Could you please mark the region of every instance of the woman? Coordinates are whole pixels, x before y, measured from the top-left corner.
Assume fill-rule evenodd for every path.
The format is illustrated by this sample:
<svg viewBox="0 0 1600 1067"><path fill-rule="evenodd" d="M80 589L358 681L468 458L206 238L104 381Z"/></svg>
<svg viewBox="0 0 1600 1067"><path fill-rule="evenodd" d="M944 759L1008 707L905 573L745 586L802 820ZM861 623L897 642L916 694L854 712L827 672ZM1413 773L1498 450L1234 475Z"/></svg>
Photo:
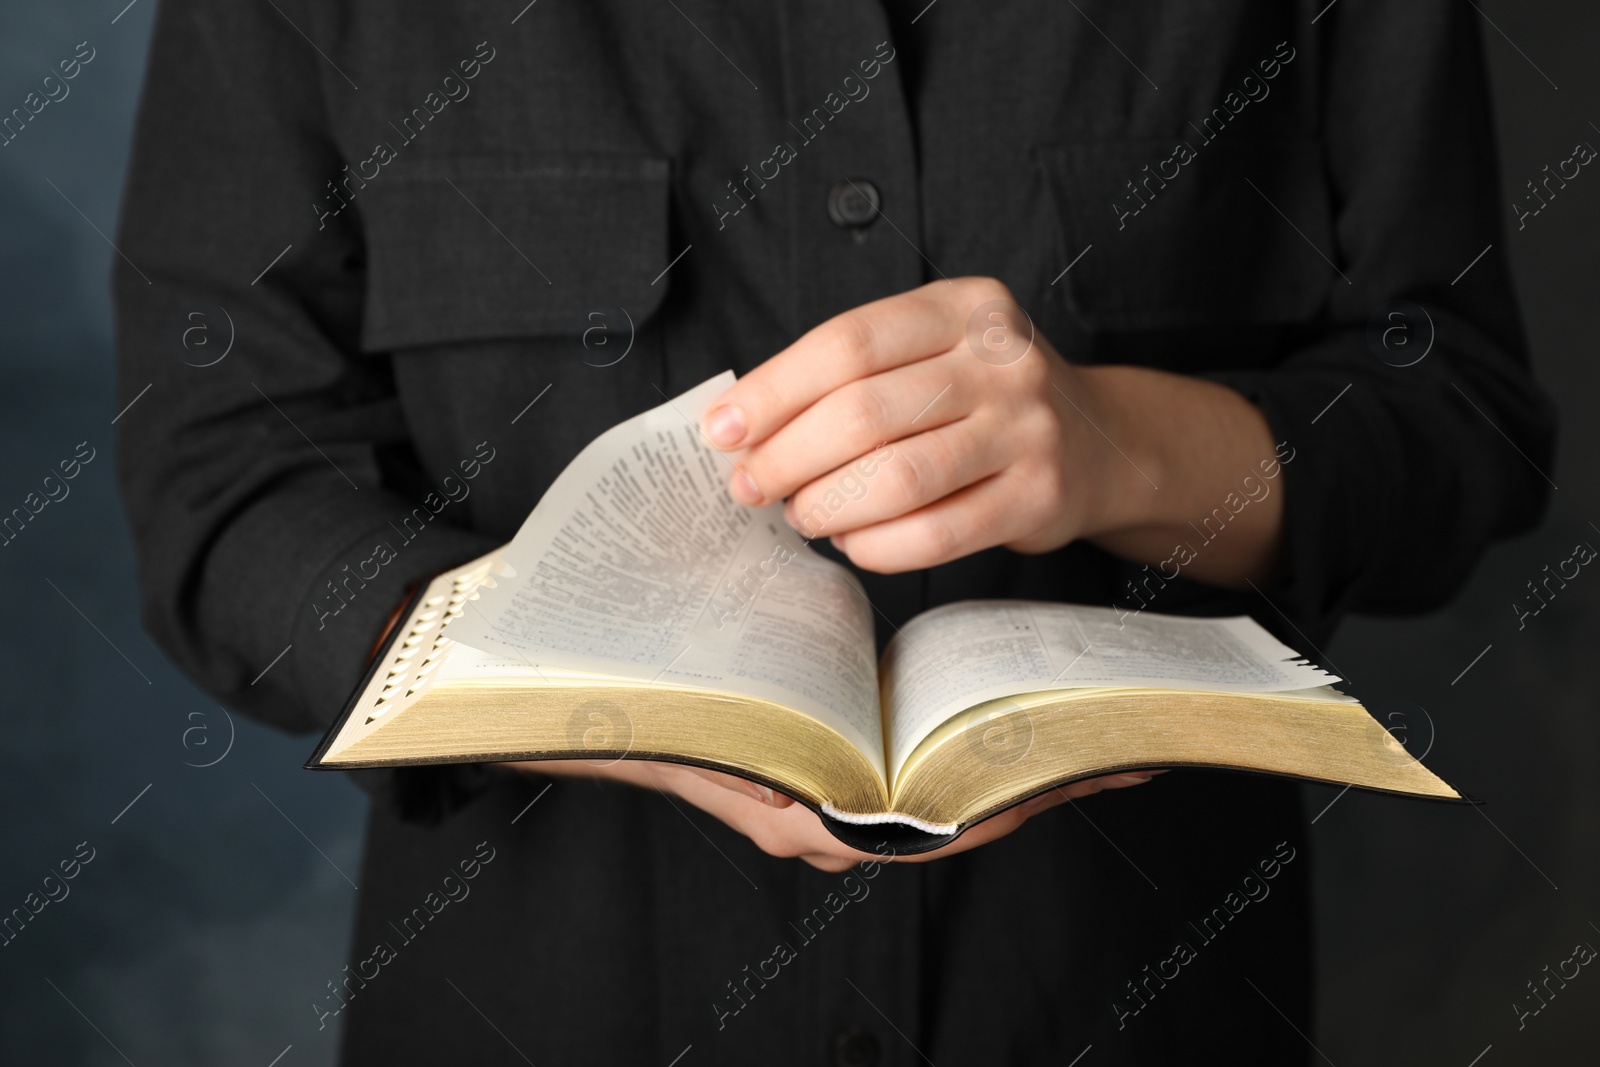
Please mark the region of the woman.
<svg viewBox="0 0 1600 1067"><path fill-rule="evenodd" d="M161 10L118 246L145 271L116 274L124 401L152 383L120 452L152 632L189 675L232 707L291 730L321 730L338 712L408 586L505 542L563 465L598 432L730 366L743 376L703 426L718 447L748 450L729 490L747 504L789 498L792 522L807 523L839 468L891 440L899 465L816 529L861 575L885 637L923 608L976 596L1044 598L1164 612L1249 613L1308 653L1324 647L1344 611L1422 611L1448 598L1489 540L1533 525L1544 488L1499 434L1543 465L1554 417L1530 375L1497 236L1495 172L1473 12L1451 3L1158 5L691 4L277 3L236 10L171 0ZM1310 1053L1306 830L1292 785L1188 771L1092 800L1102 781L988 822L922 863L872 863L838 845L804 808L719 776L632 763L398 770L362 776L374 798L351 967L338 988L310 991L312 1031L344 1022L344 1062L1021 1063L1148 1063L1160 1057L1296 1062ZM469 493L447 496L375 578L342 579L463 461L488 456ZM196 311L233 324L230 356L202 369L177 358L177 324ZM404 922L472 863L471 898Z"/></svg>

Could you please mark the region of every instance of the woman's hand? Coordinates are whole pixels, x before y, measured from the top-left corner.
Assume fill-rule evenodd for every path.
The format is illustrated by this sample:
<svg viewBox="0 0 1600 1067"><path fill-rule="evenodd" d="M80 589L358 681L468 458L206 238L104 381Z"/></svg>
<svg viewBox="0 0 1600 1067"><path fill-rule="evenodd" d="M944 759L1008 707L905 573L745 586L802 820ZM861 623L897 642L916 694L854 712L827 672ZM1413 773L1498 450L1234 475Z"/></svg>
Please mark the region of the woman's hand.
<svg viewBox="0 0 1600 1067"><path fill-rule="evenodd" d="M517 762L508 765L526 771L558 777L599 777L654 789L675 796L715 816L772 856L800 859L823 870L839 873L863 861L884 861L886 857L849 848L827 831L815 813L784 795L729 774L671 763L624 759L604 764L575 760ZM902 862L923 862L964 852L1009 834L1035 814L1065 802L1108 789L1139 785L1162 771L1147 771L1088 780L1065 786L994 816L962 834L954 843L934 851L906 857L889 857Z"/></svg>
<svg viewBox="0 0 1600 1067"><path fill-rule="evenodd" d="M707 410L702 431L719 450L743 450L729 485L734 499L751 506L785 500L788 521L807 538L826 536L860 568L887 573L930 567L994 546L1040 554L1084 537L1140 562L1158 563L1247 477L1275 454L1271 435L1261 412L1233 390L1203 380L1130 367L1076 367L1061 357L997 280L965 278L937 282L851 310L822 324L737 382ZM1282 503L1275 495L1237 517L1228 536L1186 567L1190 576L1228 586L1266 575L1276 559Z"/></svg>

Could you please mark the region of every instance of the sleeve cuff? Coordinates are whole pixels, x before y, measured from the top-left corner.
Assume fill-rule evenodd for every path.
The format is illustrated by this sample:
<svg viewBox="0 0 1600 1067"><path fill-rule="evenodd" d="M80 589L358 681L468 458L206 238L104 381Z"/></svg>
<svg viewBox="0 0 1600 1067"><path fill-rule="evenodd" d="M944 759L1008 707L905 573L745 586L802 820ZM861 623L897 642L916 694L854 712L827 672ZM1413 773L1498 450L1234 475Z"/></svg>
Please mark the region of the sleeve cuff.
<svg viewBox="0 0 1600 1067"><path fill-rule="evenodd" d="M1321 626L1336 620L1360 598L1362 586L1385 546L1380 536L1397 533L1393 528L1402 489L1404 450L1375 391L1333 369L1321 369L1291 376L1270 371L1221 371L1201 375L1243 395L1262 410L1282 455L1278 490L1283 493L1283 554L1276 577L1261 590L1290 618Z"/></svg>
<svg viewBox="0 0 1600 1067"><path fill-rule="evenodd" d="M331 724L365 674L371 644L408 588L498 546L494 539L435 522L409 542L388 522L355 537L313 576L302 598L301 616L293 628L294 647L307 653L295 659L292 677L295 690L305 696L310 714L325 726ZM477 797L489 784L488 768L480 764L447 764L349 771L350 778L377 804L406 822L436 824ZM369 582L361 577L372 572L383 547L394 555Z"/></svg>

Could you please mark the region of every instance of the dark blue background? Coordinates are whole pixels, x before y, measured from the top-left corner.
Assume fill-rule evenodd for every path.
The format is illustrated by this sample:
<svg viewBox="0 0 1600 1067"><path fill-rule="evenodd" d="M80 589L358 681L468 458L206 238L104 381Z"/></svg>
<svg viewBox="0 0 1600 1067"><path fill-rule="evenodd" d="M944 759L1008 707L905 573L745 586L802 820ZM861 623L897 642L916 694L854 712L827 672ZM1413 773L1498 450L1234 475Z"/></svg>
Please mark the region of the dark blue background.
<svg viewBox="0 0 1600 1067"><path fill-rule="evenodd" d="M0 752L0 914L8 913L84 840L96 850L69 890L0 950L0 1064L199 1063L310 1065L334 1062L335 1029L318 1031L312 1005L342 968L355 896L365 798L340 777L300 771L313 739L285 737L228 715L176 673L140 629L134 565L116 486L108 273L120 188L155 0L74 5L8 4L0 19L0 113L7 113L84 39L98 55L0 156L0 514L12 509L85 439L97 452L62 502L49 504L0 555L0 600L8 614L0 647L0 701L7 740ZM1507 204L1507 238L1539 371L1566 416L1552 512L1537 534L1495 548L1456 603L1427 620L1352 620L1327 653L1379 711L1404 710L1414 752L1437 730L1429 760L1451 780L1491 801L1482 811L1345 794L1312 827L1318 906L1319 1023L1311 1037L1332 1062L1362 1064L1592 1062L1600 978L1586 969L1519 1033L1512 1004L1547 963L1553 968L1583 939L1600 945L1600 730L1593 670L1600 639L1600 574L1586 570L1520 633L1510 604L1582 539L1600 546L1600 500L1592 307L1600 284L1600 179L1587 171L1521 233ZM1577 1L1523 10L1503 1L1481 3L1496 92L1505 184L1512 190L1598 131L1600 19ZM1336 791L1308 789L1308 811L1321 812ZM1117 842L1137 863L1140 842Z"/></svg>

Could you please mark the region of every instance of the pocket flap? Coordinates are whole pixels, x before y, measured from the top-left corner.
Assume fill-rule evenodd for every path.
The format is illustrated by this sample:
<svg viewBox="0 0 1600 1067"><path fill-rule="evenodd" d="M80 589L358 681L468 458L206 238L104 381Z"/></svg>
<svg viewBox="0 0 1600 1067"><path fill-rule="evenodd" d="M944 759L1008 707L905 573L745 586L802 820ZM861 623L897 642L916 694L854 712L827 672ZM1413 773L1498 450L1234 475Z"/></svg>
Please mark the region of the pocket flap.
<svg viewBox="0 0 1600 1067"><path fill-rule="evenodd" d="M669 165L665 159L599 155L514 161L461 160L422 162L404 174L384 174L359 193L368 243L367 288L362 330L362 349L374 351L471 339L581 332L588 312L611 306L624 308L637 326L658 309L669 282L659 276L668 264Z"/></svg>
<svg viewBox="0 0 1600 1067"><path fill-rule="evenodd" d="M1061 279L1070 311L1088 330L1108 332L1249 323L1279 323L1309 320L1323 307L1336 268L1323 256L1337 258L1327 183L1322 169L1320 142L1307 138L1259 140L1217 138L1209 143L1197 135L1186 140L1142 139L1055 146L1039 150L1038 157L1058 208L1064 264L1093 246ZM1180 163L1182 143L1193 147L1187 163Z"/></svg>

